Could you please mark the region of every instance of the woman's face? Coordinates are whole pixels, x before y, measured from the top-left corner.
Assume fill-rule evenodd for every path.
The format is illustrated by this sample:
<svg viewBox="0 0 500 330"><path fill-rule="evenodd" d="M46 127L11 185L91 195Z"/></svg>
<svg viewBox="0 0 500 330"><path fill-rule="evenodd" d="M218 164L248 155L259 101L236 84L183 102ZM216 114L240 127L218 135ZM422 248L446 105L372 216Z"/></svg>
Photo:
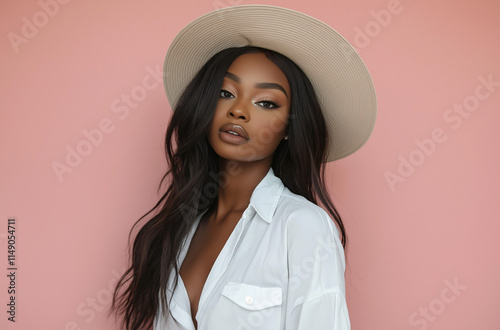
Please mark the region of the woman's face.
<svg viewBox="0 0 500 330"><path fill-rule="evenodd" d="M224 78L216 109L208 136L208 140L211 146L220 157L230 160L249 162L263 160L271 162L274 151L285 136L290 106L290 90L288 82L283 72L262 53L250 53L239 56L230 66Z"/></svg>

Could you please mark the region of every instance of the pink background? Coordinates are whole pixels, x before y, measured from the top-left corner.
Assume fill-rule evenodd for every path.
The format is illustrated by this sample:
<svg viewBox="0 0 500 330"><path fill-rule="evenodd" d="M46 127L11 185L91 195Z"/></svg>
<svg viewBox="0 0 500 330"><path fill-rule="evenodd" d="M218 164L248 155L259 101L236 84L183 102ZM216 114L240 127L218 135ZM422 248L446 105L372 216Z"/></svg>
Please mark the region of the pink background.
<svg viewBox="0 0 500 330"><path fill-rule="evenodd" d="M162 140L171 112L162 86L152 73L162 66L165 53L175 34L192 19L222 6L256 3L279 5L305 12L330 24L355 46L371 72L377 91L379 111L374 133L365 147L352 156L328 165L328 184L350 236L346 291L353 329L407 329L500 330L500 258L500 215L499 134L500 114L500 3L495 0L416 0L252 1L248 0L166 1L68 1L55 7L55 0L3 1L0 16L1 37L0 204L0 242L2 274L6 272L7 218L17 218L17 323L7 322L7 276L0 276L0 329L118 329L105 315L116 276L124 271L127 259L127 236L132 224L157 201L156 187L165 170ZM135 102L128 105L121 98L132 93ZM79 150L86 155L76 159L68 150ZM69 166L57 176L54 164ZM487 78L497 82L487 88L480 81ZM452 109L463 106L462 116ZM91 140L82 131L90 132Z"/></svg>

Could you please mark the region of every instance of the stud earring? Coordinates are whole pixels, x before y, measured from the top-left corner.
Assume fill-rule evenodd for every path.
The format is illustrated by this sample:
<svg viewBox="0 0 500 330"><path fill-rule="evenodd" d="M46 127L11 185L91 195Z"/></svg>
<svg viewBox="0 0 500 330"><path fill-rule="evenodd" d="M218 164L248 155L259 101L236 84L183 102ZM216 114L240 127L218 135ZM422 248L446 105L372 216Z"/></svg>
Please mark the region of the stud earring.
<svg viewBox="0 0 500 330"><path fill-rule="evenodd" d="M288 140L288 136L286 136L285 135L284 140Z"/></svg>

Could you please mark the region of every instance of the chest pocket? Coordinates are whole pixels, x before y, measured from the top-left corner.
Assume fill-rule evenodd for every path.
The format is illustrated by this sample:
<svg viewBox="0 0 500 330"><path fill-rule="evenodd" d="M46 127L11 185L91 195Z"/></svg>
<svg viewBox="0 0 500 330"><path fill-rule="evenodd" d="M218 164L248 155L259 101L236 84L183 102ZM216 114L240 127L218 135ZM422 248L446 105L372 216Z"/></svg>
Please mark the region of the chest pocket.
<svg viewBox="0 0 500 330"><path fill-rule="evenodd" d="M247 329L276 330L280 328L281 320L282 290L280 287L263 287L244 283L228 282L222 291L219 300L213 310L210 329L232 329Z"/></svg>

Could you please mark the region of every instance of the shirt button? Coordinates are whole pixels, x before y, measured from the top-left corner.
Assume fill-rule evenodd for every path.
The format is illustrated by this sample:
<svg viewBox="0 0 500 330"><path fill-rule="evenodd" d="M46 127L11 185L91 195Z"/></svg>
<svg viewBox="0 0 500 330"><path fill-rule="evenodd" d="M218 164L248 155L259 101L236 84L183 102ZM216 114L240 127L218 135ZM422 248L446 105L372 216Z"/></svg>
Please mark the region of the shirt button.
<svg viewBox="0 0 500 330"><path fill-rule="evenodd" d="M252 297L251 296L247 296L245 299L245 303L249 305L252 305L254 301Z"/></svg>

